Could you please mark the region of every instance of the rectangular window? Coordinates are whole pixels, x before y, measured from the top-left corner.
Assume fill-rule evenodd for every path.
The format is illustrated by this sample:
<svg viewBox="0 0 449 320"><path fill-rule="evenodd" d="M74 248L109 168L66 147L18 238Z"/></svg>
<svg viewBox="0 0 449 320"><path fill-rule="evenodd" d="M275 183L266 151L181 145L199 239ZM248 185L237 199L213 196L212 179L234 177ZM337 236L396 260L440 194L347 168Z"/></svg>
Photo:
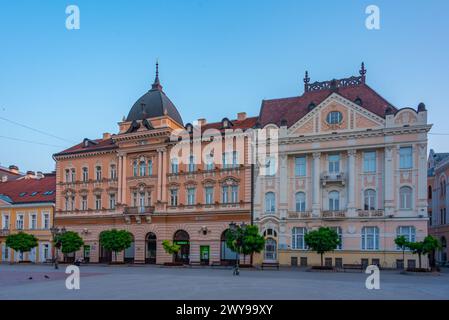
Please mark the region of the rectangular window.
<svg viewBox="0 0 449 320"><path fill-rule="evenodd" d="M17 215L16 225L16 229L21 230L23 230L24 226L24 218L23 214L18 214L20 215Z"/></svg>
<svg viewBox="0 0 449 320"><path fill-rule="evenodd" d="M222 203L228 203L229 201L228 193L229 187L227 186L223 186L222 189Z"/></svg>
<svg viewBox="0 0 449 320"><path fill-rule="evenodd" d="M415 242L416 238L416 231L415 227L411 226L399 226L397 229L397 237L402 236L404 236L408 242ZM402 250L403 249L398 246L397 247L398 250Z"/></svg>
<svg viewBox="0 0 449 320"><path fill-rule="evenodd" d="M377 227L364 227L362 230L362 250L378 250L379 248L379 232Z"/></svg>
<svg viewBox="0 0 449 320"><path fill-rule="evenodd" d="M230 160L229 153L226 153L226 152L222 154L222 160L223 168L229 168L230 166Z"/></svg>
<svg viewBox="0 0 449 320"><path fill-rule="evenodd" d="M102 208L101 199L101 195L96 195L95 198L95 206L96 210L101 210Z"/></svg>
<svg viewBox="0 0 449 320"><path fill-rule="evenodd" d="M171 189L170 192L170 202L171 206L177 206L178 204L178 190L176 189Z"/></svg>
<svg viewBox="0 0 449 320"><path fill-rule="evenodd" d="M116 199L116 198L115 194L110 194L109 199L109 205L110 209L115 209Z"/></svg>
<svg viewBox="0 0 449 320"><path fill-rule="evenodd" d="M87 210L87 197L85 194L83 197L82 195L81 205L81 209L83 210Z"/></svg>
<svg viewBox="0 0 449 320"><path fill-rule="evenodd" d="M401 147L399 151L400 159L400 169L408 169L412 168L413 164L412 159L412 147Z"/></svg>
<svg viewBox="0 0 449 320"><path fill-rule="evenodd" d="M145 193L140 193L139 196L139 211L140 213L144 213L145 211Z"/></svg>
<svg viewBox="0 0 449 320"><path fill-rule="evenodd" d="M137 194L137 192L134 192L133 195L133 207L137 207L138 203Z"/></svg>
<svg viewBox="0 0 449 320"><path fill-rule="evenodd" d="M214 155L209 154L207 155L206 156L206 168L204 168L208 171L210 171L214 169L213 156Z"/></svg>
<svg viewBox="0 0 449 320"><path fill-rule="evenodd" d="M71 169L71 182L75 182L76 180L76 174L75 169Z"/></svg>
<svg viewBox="0 0 449 320"><path fill-rule="evenodd" d="M70 182L70 171L71 170L67 169L65 171L65 180L66 182Z"/></svg>
<svg viewBox="0 0 449 320"><path fill-rule="evenodd" d="M206 187L205 190L205 200L206 204L211 205L209 204L213 204L213 187Z"/></svg>
<svg viewBox="0 0 449 320"><path fill-rule="evenodd" d="M30 214L29 219L29 229L33 230L37 228L37 215L33 213L34 214Z"/></svg>
<svg viewBox="0 0 449 320"><path fill-rule="evenodd" d="M48 260L50 255L50 251L49 244L43 244L43 249L42 251L43 255L41 260L43 261L41 262L44 262Z"/></svg>
<svg viewBox="0 0 449 320"><path fill-rule="evenodd" d="M101 181L102 177L101 167L97 166L99 167L96 167L96 179L97 181Z"/></svg>
<svg viewBox="0 0 449 320"><path fill-rule="evenodd" d="M233 203L237 203L238 201L238 186L232 186L231 189L231 202Z"/></svg>
<svg viewBox="0 0 449 320"><path fill-rule="evenodd" d="M178 174L178 168L179 170L178 163L178 159L175 158L171 160L171 173L176 174Z"/></svg>
<svg viewBox="0 0 449 320"><path fill-rule="evenodd" d="M338 154L332 154L334 155L329 155L329 159L328 157L329 163L329 173L340 173L340 155Z"/></svg>
<svg viewBox="0 0 449 320"><path fill-rule="evenodd" d="M50 229L50 214L48 213L44 213L43 216L43 229L47 230Z"/></svg>
<svg viewBox="0 0 449 320"><path fill-rule="evenodd" d="M238 155L237 151L233 151L232 156L232 165L234 168L238 167Z"/></svg>
<svg viewBox="0 0 449 320"><path fill-rule="evenodd" d="M334 230L334 232L335 230L337 234L340 241L340 243L337 247L337 250L342 250L343 246L342 231L341 227L332 227L330 228Z"/></svg>
<svg viewBox="0 0 449 320"><path fill-rule="evenodd" d="M189 158L188 170L190 173L195 172L196 169L194 156L191 155Z"/></svg>
<svg viewBox="0 0 449 320"><path fill-rule="evenodd" d="M276 163L276 159L275 156L271 156L267 158L266 165L265 164L266 171L266 175L271 176L275 176L277 171Z"/></svg>
<svg viewBox="0 0 449 320"><path fill-rule="evenodd" d="M2 229L5 230L9 230L10 226L9 225L9 215L7 214L3 214L2 217Z"/></svg>
<svg viewBox="0 0 449 320"><path fill-rule="evenodd" d="M187 204L190 205L194 205L195 203L195 188L187 188Z"/></svg>
<svg viewBox="0 0 449 320"><path fill-rule="evenodd" d="M88 182L88 170L87 168L83 168L83 182Z"/></svg>
<svg viewBox="0 0 449 320"><path fill-rule="evenodd" d="M363 152L363 161L364 171L365 173L369 173L376 172L376 152L374 151Z"/></svg>
<svg viewBox="0 0 449 320"><path fill-rule="evenodd" d="M300 156L295 158L295 176L306 176L306 157L304 156Z"/></svg>
<svg viewBox="0 0 449 320"><path fill-rule="evenodd" d="M148 163L148 175L151 176L153 175L153 164L152 160L149 160Z"/></svg>
<svg viewBox="0 0 449 320"><path fill-rule="evenodd" d="M115 180L117 177L116 165L111 165L110 168L110 178L111 180Z"/></svg>

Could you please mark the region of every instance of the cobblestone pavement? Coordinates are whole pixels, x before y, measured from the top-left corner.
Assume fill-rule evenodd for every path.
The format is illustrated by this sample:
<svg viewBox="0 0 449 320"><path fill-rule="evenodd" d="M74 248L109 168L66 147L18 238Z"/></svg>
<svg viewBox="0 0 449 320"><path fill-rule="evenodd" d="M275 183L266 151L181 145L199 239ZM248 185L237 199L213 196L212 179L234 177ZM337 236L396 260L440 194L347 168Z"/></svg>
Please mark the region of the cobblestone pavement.
<svg viewBox="0 0 449 320"><path fill-rule="evenodd" d="M232 276L232 269L190 268L147 266L81 266L81 290L67 290L65 286L65 266L61 265L58 271L47 265L0 265L0 299L169 299L191 300L196 299L230 299L234 300L257 299L289 299L432 299L449 299L449 273L446 269L439 275L404 275L396 271L381 271L380 280L380 290L367 290L365 286L366 274L354 272L342 273L312 272L298 269L264 270L242 270L240 276Z"/></svg>

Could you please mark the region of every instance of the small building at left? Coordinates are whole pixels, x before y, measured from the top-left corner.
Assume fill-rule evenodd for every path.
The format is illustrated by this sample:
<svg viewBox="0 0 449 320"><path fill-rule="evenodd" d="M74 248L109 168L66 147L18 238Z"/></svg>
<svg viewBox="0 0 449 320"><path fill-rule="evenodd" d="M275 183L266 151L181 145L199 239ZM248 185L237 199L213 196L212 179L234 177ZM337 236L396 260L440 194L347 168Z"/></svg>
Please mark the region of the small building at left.
<svg viewBox="0 0 449 320"><path fill-rule="evenodd" d="M55 203L56 176L55 173L45 173L29 171L27 173L11 179L1 179L0 184L0 246L1 250L0 263L27 261L38 263L42 263L51 261L53 254L51 228L53 224L53 219ZM34 235L38 240L38 246L27 253L19 253L6 246L7 235L23 232Z"/></svg>

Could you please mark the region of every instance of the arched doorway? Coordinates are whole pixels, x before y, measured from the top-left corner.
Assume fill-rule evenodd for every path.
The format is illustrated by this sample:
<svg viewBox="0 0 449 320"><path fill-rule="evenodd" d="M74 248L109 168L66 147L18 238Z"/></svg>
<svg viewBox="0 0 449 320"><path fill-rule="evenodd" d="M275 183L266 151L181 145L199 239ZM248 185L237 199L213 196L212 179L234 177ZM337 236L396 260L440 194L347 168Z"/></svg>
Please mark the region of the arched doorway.
<svg viewBox="0 0 449 320"><path fill-rule="evenodd" d="M264 260L267 261L276 261L277 257L277 243L275 239L271 238L267 238L265 243L264 256Z"/></svg>
<svg viewBox="0 0 449 320"><path fill-rule="evenodd" d="M174 235L174 243L180 246L180 250L178 254L176 255L175 256L175 262L177 262L185 264L189 264L190 244L189 238L189 234L186 231L182 230L178 230Z"/></svg>
<svg viewBox="0 0 449 320"><path fill-rule="evenodd" d="M99 262L102 263L111 263L112 261L112 251L106 249L102 246L100 244L100 249Z"/></svg>
<svg viewBox="0 0 449 320"><path fill-rule="evenodd" d="M127 263L132 263L134 262L135 252L135 245L134 238L133 236L133 240L131 244L128 248L124 250L124 262Z"/></svg>
<svg viewBox="0 0 449 320"><path fill-rule="evenodd" d="M156 258L157 242L157 238L155 234L151 232L146 235L146 246L145 263L150 264L156 264Z"/></svg>
<svg viewBox="0 0 449 320"><path fill-rule="evenodd" d="M237 253L230 249L227 244L226 241L227 233L231 230L227 229L221 234L221 246L220 257L220 261L222 265L235 265L237 258Z"/></svg>

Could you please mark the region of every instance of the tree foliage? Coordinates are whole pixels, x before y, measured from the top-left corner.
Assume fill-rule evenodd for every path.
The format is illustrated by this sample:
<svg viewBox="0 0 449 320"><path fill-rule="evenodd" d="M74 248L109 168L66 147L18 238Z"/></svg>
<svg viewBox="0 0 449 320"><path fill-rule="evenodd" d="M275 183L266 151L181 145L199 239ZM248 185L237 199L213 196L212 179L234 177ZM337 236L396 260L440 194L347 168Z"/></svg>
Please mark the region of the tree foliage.
<svg viewBox="0 0 449 320"><path fill-rule="evenodd" d="M37 238L33 235L22 232L18 232L20 233L8 235L6 239L6 246L11 248L16 251L22 253L31 251L33 248L37 247L38 243L38 242Z"/></svg>
<svg viewBox="0 0 449 320"><path fill-rule="evenodd" d="M130 247L133 241L133 236L129 231L125 230L119 230L113 229L111 230L105 230L100 233L100 244L106 249L111 251L115 253L115 258L117 257L117 253L126 249Z"/></svg>
<svg viewBox="0 0 449 320"><path fill-rule="evenodd" d="M164 249L166 252L167 253L171 255L176 254L179 252L181 247L178 245L168 240L163 240L162 243L162 245Z"/></svg>
<svg viewBox="0 0 449 320"><path fill-rule="evenodd" d="M75 252L79 250L84 244L83 240L82 239L78 234L78 233L72 231L68 231L64 233L55 237L55 245L59 245L59 246L64 254L67 254Z"/></svg>
<svg viewBox="0 0 449 320"><path fill-rule="evenodd" d="M430 235L425 237L423 241L415 242L408 242L406 243L406 247L411 250L414 254L418 254L419 258L419 267L421 270L422 266L421 259L422 255L428 254L432 252L440 247L440 245L437 239Z"/></svg>
<svg viewBox="0 0 449 320"><path fill-rule="evenodd" d="M246 225L243 227L237 226L236 230L227 230L226 235L226 244L232 251L246 255L249 255L255 253L260 253L264 249L265 241L264 237L261 235L259 233L258 227L254 225Z"/></svg>
<svg viewBox="0 0 449 320"><path fill-rule="evenodd" d="M338 246L340 244L340 240L338 235L336 231L330 228L326 227L320 227L318 230L314 230L307 233L304 237L305 242L308 247L314 251L321 255L321 266L323 266L323 257L324 253L335 250Z"/></svg>

